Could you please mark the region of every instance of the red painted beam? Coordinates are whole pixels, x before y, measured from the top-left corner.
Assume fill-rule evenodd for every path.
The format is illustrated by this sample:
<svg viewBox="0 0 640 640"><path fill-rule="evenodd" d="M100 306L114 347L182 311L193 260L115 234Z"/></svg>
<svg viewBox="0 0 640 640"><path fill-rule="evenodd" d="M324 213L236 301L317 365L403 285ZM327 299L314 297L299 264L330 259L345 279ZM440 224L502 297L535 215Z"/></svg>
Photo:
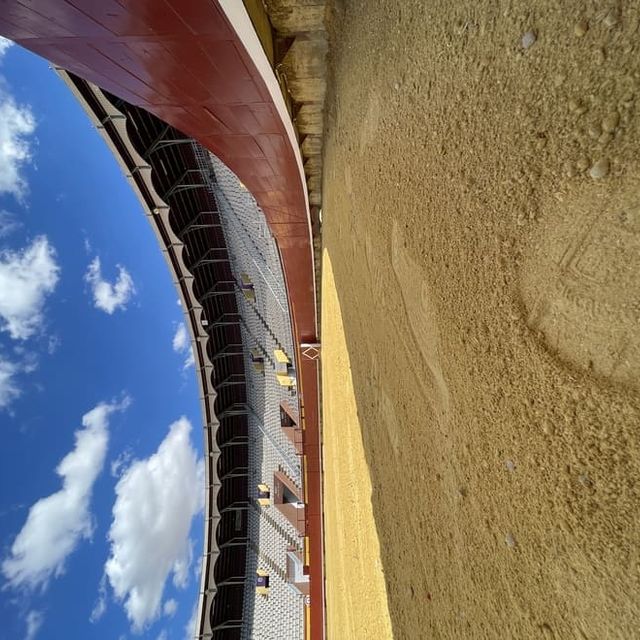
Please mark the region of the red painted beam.
<svg viewBox="0 0 640 640"><path fill-rule="evenodd" d="M324 581L323 536L322 489L321 448L321 439L319 425L319 398L318 394L319 374L319 361L301 357L299 366L304 410L304 452L306 460L305 479L307 486L306 526L310 544L310 558L311 636L312 640L324 638Z"/></svg>
<svg viewBox="0 0 640 640"><path fill-rule="evenodd" d="M308 528L310 536L311 630L312 640L324 638L321 474L317 362L303 360L298 346L303 342L316 342L314 271L305 188L292 142L261 74L227 18L219 0L38 0L0 0L0 33L49 60L133 104L142 107L201 143L232 169L262 207L280 250L290 303L300 374L299 385L305 408L305 450L308 468Z"/></svg>

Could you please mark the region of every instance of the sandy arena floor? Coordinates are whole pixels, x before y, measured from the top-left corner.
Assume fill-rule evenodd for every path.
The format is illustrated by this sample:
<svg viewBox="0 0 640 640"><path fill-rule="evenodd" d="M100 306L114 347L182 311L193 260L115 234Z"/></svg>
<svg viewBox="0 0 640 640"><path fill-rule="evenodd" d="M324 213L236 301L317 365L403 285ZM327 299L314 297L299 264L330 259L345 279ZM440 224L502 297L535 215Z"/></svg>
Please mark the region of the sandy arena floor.
<svg viewBox="0 0 640 640"><path fill-rule="evenodd" d="M359 422L341 313L329 257L325 255L323 262L323 290L322 309L325 335L330 337L324 348L323 357L328 363L323 367L324 409L324 455L325 467L331 470L325 481L324 509L331 517L326 518L325 541L329 550L326 561L330 587L327 591L328 620L331 638L374 638L382 640L391 637L391 625L387 607L387 597L381 563L380 550L371 503L372 485L363 446L361 426ZM341 384L333 383L338 378Z"/></svg>
<svg viewBox="0 0 640 640"><path fill-rule="evenodd" d="M384 586L395 639L485 638L628 639L640 637L640 60L639 2L515 1L334 0L324 168L323 238L326 251L323 330L326 546L329 638L385 638ZM334 447L344 428L344 417L352 460ZM329 260L338 298L332 301L327 266ZM382 571L371 553L379 538ZM345 371L349 362L353 387L351 398ZM367 470L370 477L372 512L368 508ZM341 310L342 323L332 320L331 310Z"/></svg>

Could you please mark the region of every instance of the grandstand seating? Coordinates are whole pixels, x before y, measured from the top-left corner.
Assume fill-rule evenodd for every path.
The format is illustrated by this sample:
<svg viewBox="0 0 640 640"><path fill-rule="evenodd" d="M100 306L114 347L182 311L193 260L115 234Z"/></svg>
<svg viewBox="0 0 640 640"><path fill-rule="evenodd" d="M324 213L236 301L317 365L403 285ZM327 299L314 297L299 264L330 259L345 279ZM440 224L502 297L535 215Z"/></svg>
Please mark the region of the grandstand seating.
<svg viewBox="0 0 640 640"><path fill-rule="evenodd" d="M194 639L233 640L245 639L295 640L304 638L307 576L290 570L292 557L305 558L304 520L286 516L303 506L297 496L303 495L303 475L299 434L292 436L300 422L297 393L296 358L287 295L279 252L266 221L253 197L219 159L185 136L147 112L105 92L78 77L59 71L105 138L137 194L157 236L185 308L185 315L192 337L203 410L205 467L205 536L198 618ZM259 502L259 484L269 488L269 499ZM276 492L280 502L286 496L293 504L275 504ZM263 584L257 588L258 575Z"/></svg>
<svg viewBox="0 0 640 640"><path fill-rule="evenodd" d="M277 508L261 506L258 501L258 485L273 486L275 472L282 468L297 487L302 487L301 463L298 451L282 429L280 403L286 400L292 408L297 406L295 386L291 391L278 383L276 350L284 352L295 368L293 340L282 271L278 251L264 218L253 198L226 167L216 158L195 144L195 153L204 175L208 176L211 191L216 201L236 283L236 303L241 318L247 387L249 451L249 491L252 507L248 512L249 542L247 576L255 576L258 570L268 573L270 583L268 595L259 594L252 579L245 582L242 639L295 639L304 637L304 594L287 582L287 552L291 549L303 554L303 539L297 529ZM257 348L264 356L264 371L259 371L253 365L254 357L252 351ZM246 287L250 282L254 296L245 295Z"/></svg>

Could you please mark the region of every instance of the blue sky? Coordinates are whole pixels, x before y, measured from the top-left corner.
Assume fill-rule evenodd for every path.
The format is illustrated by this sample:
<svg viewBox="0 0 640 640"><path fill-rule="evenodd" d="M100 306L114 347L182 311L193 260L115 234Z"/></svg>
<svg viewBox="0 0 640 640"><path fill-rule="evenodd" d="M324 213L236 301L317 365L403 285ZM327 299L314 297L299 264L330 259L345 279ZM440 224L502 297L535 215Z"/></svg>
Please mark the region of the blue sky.
<svg viewBox="0 0 640 640"><path fill-rule="evenodd" d="M182 324L182 310L154 235L113 157L68 89L43 60L17 47L0 44L0 427L3 433L0 455L0 640L150 638L154 640L183 640L197 598L199 558L202 551L202 423L188 335Z"/></svg>

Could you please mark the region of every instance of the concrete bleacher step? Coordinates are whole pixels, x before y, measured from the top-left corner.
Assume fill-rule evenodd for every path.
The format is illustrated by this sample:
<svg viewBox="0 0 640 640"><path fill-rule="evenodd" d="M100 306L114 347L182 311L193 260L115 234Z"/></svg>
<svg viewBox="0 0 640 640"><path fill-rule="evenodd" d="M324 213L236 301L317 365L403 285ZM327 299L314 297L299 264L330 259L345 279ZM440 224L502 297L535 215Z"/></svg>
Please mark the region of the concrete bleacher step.
<svg viewBox="0 0 640 640"><path fill-rule="evenodd" d="M231 270L238 283L242 273L248 274L255 288L256 301L248 300L240 291L236 291L236 302L243 322L240 328L244 345L257 346L264 357L265 373L255 371L250 358L250 347L246 349L245 368L247 383L247 404L251 410L248 415L250 496L252 508L248 511L248 533L250 542L247 552L247 579L244 590L242 638L254 640L302 640L304 636L304 603L297 591L286 582L287 552L290 548L303 550L303 540L295 528L277 508L257 508L257 484L266 483L271 487L276 470L286 469L286 474L299 487L302 481L301 462L294 446L282 431L280 419L280 402L287 400L296 406L297 391L282 388L276 379L273 350L277 348L288 354L295 368L295 351L279 254L263 215L256 207L252 198L228 169L212 156L203 157L199 160L207 166L209 174L213 173L211 187L219 212L231 259ZM267 599L255 592L255 572L259 566L270 572L270 592Z"/></svg>
<svg viewBox="0 0 640 640"><path fill-rule="evenodd" d="M303 544L300 535L296 538L289 533L281 526L263 509L260 512L260 516L266 520L282 537L289 545L299 551L303 551Z"/></svg>

